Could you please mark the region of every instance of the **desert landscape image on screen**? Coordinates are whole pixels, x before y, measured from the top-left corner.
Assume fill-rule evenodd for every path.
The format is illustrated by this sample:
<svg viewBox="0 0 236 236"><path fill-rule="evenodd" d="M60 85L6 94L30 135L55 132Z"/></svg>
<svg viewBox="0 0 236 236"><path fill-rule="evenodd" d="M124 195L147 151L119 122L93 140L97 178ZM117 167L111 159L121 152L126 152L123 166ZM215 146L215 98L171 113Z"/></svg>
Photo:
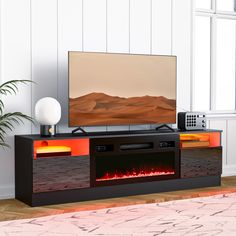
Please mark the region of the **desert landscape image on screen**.
<svg viewBox="0 0 236 236"><path fill-rule="evenodd" d="M116 125L135 124L170 124L176 122L176 57L170 56L154 56L140 55L118 54L94 53L70 52L69 55L69 126L76 126Z"/></svg>

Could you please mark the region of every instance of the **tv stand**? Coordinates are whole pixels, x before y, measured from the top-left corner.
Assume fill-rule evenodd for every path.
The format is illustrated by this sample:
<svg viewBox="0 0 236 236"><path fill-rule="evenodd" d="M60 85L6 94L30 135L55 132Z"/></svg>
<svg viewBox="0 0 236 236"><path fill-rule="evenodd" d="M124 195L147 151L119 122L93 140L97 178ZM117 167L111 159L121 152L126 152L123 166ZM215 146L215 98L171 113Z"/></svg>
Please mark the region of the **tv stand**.
<svg viewBox="0 0 236 236"><path fill-rule="evenodd" d="M175 130L169 126L165 124L162 125L155 128L157 129L154 130L161 130L162 128L166 128L172 132L175 132Z"/></svg>
<svg viewBox="0 0 236 236"><path fill-rule="evenodd" d="M77 128L73 130L72 129L72 134L76 133L77 131L81 131L82 133L87 135L87 133L83 128L79 127Z"/></svg>
<svg viewBox="0 0 236 236"><path fill-rule="evenodd" d="M75 135L68 133L46 138L36 135L15 135L15 188L16 198L32 206L36 206L108 198L180 190L220 185L222 169L222 158L221 131L217 130L190 131L158 132L153 129L148 133L103 134L88 133L84 135L83 131Z"/></svg>

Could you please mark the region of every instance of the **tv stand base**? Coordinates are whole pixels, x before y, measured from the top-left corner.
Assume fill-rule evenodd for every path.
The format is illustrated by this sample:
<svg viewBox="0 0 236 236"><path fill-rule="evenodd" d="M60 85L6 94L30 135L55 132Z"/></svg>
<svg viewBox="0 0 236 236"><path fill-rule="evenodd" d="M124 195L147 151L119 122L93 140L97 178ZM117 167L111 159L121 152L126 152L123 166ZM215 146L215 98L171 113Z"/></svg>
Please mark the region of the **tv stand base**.
<svg viewBox="0 0 236 236"><path fill-rule="evenodd" d="M83 128L79 127L77 128L73 130L72 129L72 134L76 133L77 131L81 131L82 133L87 135L87 133Z"/></svg>
<svg viewBox="0 0 236 236"><path fill-rule="evenodd" d="M148 182L142 183L129 184L109 186L98 187L92 188L79 189L59 191L53 192L35 193L32 195L32 199L28 202L29 205L34 206L38 206L54 204L58 204L70 202L85 201L102 199L107 198L114 198L128 196L148 194L162 192L174 191L181 190L197 188L217 186L221 185L221 176L208 176L206 177L199 177L188 179L175 179L159 181Z"/></svg>
<svg viewBox="0 0 236 236"><path fill-rule="evenodd" d="M133 130L125 131L114 131L92 132L86 132L83 128L79 127L73 130L72 129L72 134L75 134L85 136L83 135L90 136L95 136L112 135L124 135L129 134L127 135L138 134L146 134L160 132L165 133L176 132L176 130L165 124L159 126L154 129L150 130ZM82 131L79 133L77 133L77 131ZM59 136L61 135L56 135Z"/></svg>
<svg viewBox="0 0 236 236"><path fill-rule="evenodd" d="M157 129L154 130L162 130L160 129L165 128L171 131L171 132L175 132L175 130L169 126L165 124L162 125L155 128Z"/></svg>

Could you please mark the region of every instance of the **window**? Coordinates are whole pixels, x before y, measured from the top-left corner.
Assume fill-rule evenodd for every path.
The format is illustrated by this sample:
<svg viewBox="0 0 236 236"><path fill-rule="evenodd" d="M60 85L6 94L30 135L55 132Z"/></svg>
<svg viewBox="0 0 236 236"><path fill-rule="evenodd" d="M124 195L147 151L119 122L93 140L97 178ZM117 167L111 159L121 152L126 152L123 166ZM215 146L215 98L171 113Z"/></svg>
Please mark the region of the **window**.
<svg viewBox="0 0 236 236"><path fill-rule="evenodd" d="M211 0L196 0L196 8L201 9L209 9L210 11L211 7Z"/></svg>
<svg viewBox="0 0 236 236"><path fill-rule="evenodd" d="M217 11L223 11L234 12L235 10L235 0L217 0L216 4L217 8Z"/></svg>
<svg viewBox="0 0 236 236"><path fill-rule="evenodd" d="M232 113L236 112L236 85L235 81L236 77L236 9L236 0L195 0L194 25L193 75L193 110L197 110L221 113Z"/></svg>
<svg viewBox="0 0 236 236"><path fill-rule="evenodd" d="M220 19L216 19L216 59L215 78L215 82L216 88L215 95L216 93L215 100L216 110L235 110L235 54L236 50L235 45L236 40L235 35L236 34L235 27L235 20L228 19L224 19L218 18Z"/></svg>
<svg viewBox="0 0 236 236"><path fill-rule="evenodd" d="M196 18L195 26L195 30L196 34L195 41L195 79L196 83L194 83L195 93L195 106L197 110L209 110L210 108L210 72L210 17L200 16ZM201 97L201 99L197 98Z"/></svg>

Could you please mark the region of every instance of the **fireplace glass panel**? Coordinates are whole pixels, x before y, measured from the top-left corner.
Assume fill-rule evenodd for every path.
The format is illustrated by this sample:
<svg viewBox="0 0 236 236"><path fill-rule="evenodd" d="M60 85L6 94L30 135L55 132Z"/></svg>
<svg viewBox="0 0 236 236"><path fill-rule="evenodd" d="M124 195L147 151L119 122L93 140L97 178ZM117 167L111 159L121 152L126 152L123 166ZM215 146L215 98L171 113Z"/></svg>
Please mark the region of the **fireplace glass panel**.
<svg viewBox="0 0 236 236"><path fill-rule="evenodd" d="M103 156L95 156L96 168L96 182L101 182L111 180L116 180L136 178L145 177L153 177L157 176L172 175L176 174L175 165L175 152L160 152L156 153L148 153L142 154L138 153L126 155L121 155L109 156L111 155Z"/></svg>

